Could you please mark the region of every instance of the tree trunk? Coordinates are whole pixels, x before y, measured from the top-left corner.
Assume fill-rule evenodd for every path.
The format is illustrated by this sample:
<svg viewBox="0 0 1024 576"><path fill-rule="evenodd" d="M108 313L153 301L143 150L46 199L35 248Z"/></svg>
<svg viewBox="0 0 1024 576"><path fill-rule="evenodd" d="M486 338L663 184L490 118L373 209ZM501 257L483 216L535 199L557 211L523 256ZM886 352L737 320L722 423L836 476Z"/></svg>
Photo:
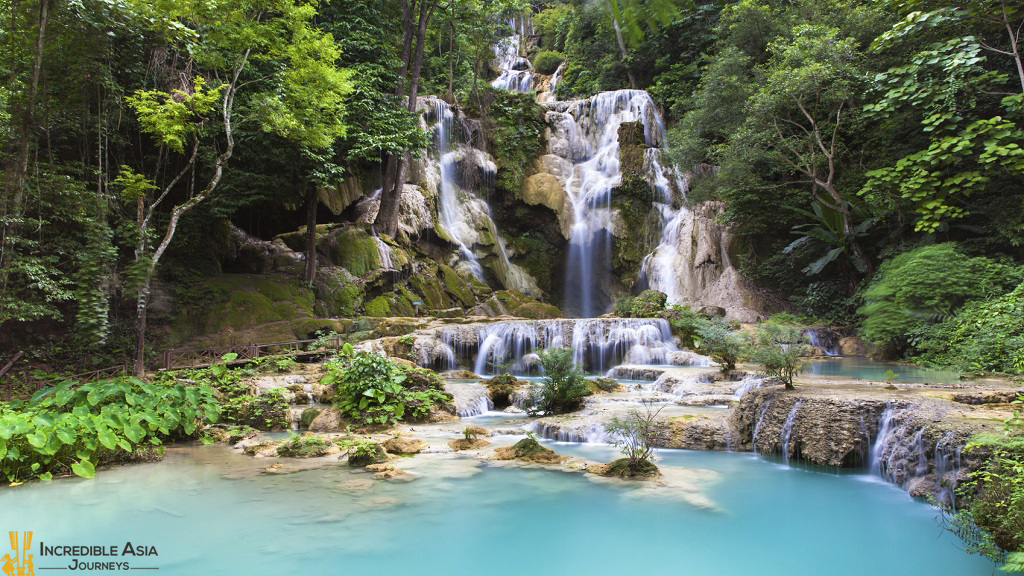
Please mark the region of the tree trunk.
<svg viewBox="0 0 1024 576"><path fill-rule="evenodd" d="M405 152L400 155L393 155L388 158L384 187L381 192L378 212L374 222L374 229L379 233L393 237L397 231L399 202L405 178L406 170ZM434 7L436 6L436 0L422 0L416 34L416 50L409 82L409 90L407 110L413 114L416 110L416 103L425 47L425 36L427 25Z"/></svg>
<svg viewBox="0 0 1024 576"><path fill-rule="evenodd" d="M451 1L451 9L449 21L449 67L448 90L448 94L449 102L454 102L453 87L454 61L454 11L455 3Z"/></svg>
<svg viewBox="0 0 1024 576"><path fill-rule="evenodd" d="M316 188L308 183L306 183L306 228L305 279L307 284L312 285L315 280L317 269L316 236L316 219L318 203L318 198Z"/></svg>
<svg viewBox="0 0 1024 576"><path fill-rule="evenodd" d="M637 82L635 76L628 63L628 54L621 28L617 19L613 17L612 20L617 42L620 52L620 56L627 73L631 89L637 89Z"/></svg>
<svg viewBox="0 0 1024 576"><path fill-rule="evenodd" d="M13 213L19 214L27 191L27 176L36 102L43 63L45 34L48 18L49 0L39 0L38 33L26 110L22 120L22 129L16 176L15 194L13 204Z"/></svg>

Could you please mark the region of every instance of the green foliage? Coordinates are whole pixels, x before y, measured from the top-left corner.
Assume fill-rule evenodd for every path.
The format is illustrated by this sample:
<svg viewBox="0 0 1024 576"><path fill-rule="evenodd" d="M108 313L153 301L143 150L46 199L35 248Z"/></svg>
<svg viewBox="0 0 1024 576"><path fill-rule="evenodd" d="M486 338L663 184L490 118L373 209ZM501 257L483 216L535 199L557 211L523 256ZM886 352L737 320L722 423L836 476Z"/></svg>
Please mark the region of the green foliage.
<svg viewBox="0 0 1024 576"><path fill-rule="evenodd" d="M918 339L910 337L933 322L944 320L967 301L1004 293L1005 289L1021 281L1021 271L1014 267L983 257L970 257L961 253L953 243L945 243L923 247L898 255L882 265L872 283L864 292L865 303L860 312L864 317L862 334L865 339L889 350L903 351L918 344Z"/></svg>
<svg viewBox="0 0 1024 576"><path fill-rule="evenodd" d="M553 74L564 60L564 55L554 51L546 50L537 53L532 62L534 69L541 74Z"/></svg>
<svg viewBox="0 0 1024 576"><path fill-rule="evenodd" d="M532 94L522 94L493 89L493 101L488 108L487 113L493 121L494 126L490 138L498 167L497 186L517 197L534 160L540 153L542 142L541 137L546 126L541 108L536 102Z"/></svg>
<svg viewBox="0 0 1024 576"><path fill-rule="evenodd" d="M623 317L646 318L652 318L659 317L665 310L665 306L667 299L666 294L656 290L646 290L636 297L630 296L625 296L620 298L615 305L615 309L616 315Z"/></svg>
<svg viewBox="0 0 1024 576"><path fill-rule="evenodd" d="M156 90L137 90L134 95L126 98L126 102L137 114L142 131L153 137L163 145L178 153L182 153L187 138L197 130L200 122L214 110L226 85L222 84L207 90L203 76L197 76L194 81L194 86L191 92L175 89L169 93ZM141 196L150 185L129 169L121 168L124 175L122 183L131 185L126 195Z"/></svg>
<svg viewBox="0 0 1024 576"><path fill-rule="evenodd" d="M735 365L742 353L744 343L740 336L731 330L729 326L723 321L717 319L713 320L706 320L697 328L695 342L699 350L720 364L724 373L735 369Z"/></svg>
<svg viewBox="0 0 1024 576"><path fill-rule="evenodd" d="M769 322L761 325L750 337L746 353L750 361L759 364L764 372L770 377L783 383L787 389L793 389L793 378L802 371L804 367L802 358L811 355L812 350L808 344L806 335L802 329Z"/></svg>
<svg viewBox="0 0 1024 576"><path fill-rule="evenodd" d="M348 357L328 364L326 376L320 381L322 385L336 387L335 403L344 415L362 424L380 426L391 425L403 420L415 421L427 418L433 409L449 404L450 398L443 390L443 385L436 376L432 378L423 371L404 372L401 368L383 356L369 352L357 352Z"/></svg>
<svg viewBox="0 0 1024 576"><path fill-rule="evenodd" d="M348 448L348 464L353 467L364 467L371 464L382 463L387 461L387 454L384 448L378 443L368 440L363 440Z"/></svg>
<svg viewBox="0 0 1024 576"><path fill-rule="evenodd" d="M318 435L304 435L300 436L295 436L280 445L277 450L277 456L297 458L307 458L318 457L326 455L332 444L331 442Z"/></svg>
<svg viewBox="0 0 1024 576"><path fill-rule="evenodd" d="M532 414L543 413L548 415L572 412L582 407L584 397L590 393L583 374L573 363L572 349L550 348L541 352L540 359L544 374L544 380L530 390L528 401L528 412Z"/></svg>
<svg viewBox="0 0 1024 576"><path fill-rule="evenodd" d="M36 478L46 479L71 472L86 478L94 477L96 466L132 458L146 453L147 446L159 446L164 440L196 437L203 426L217 421L220 411L213 389L206 385L195 385L148 383L131 377L82 384L70 380L40 391L27 402L0 404L0 472L11 482L21 482Z"/></svg>
<svg viewBox="0 0 1024 576"><path fill-rule="evenodd" d="M971 473L968 481L959 485L957 489L961 509L955 516L961 517L955 525L981 528L982 532L966 532L973 537L966 540L969 551L982 554L997 560L1005 559L1007 551L1024 551L1024 442L1018 437L983 435L973 437L964 452L981 454L982 460L981 467Z"/></svg>
<svg viewBox="0 0 1024 576"><path fill-rule="evenodd" d="M1003 296L971 302L943 320L918 332L921 338L917 341L918 359L922 362L955 368L964 373L997 372L1012 374L1024 374L1024 311L1024 283L1011 292Z"/></svg>
<svg viewBox="0 0 1024 576"><path fill-rule="evenodd" d="M662 313L661 317L666 319L670 324L673 334L680 338L682 346L689 348L696 348L696 341L698 330L706 324L707 319L687 306L674 305Z"/></svg>

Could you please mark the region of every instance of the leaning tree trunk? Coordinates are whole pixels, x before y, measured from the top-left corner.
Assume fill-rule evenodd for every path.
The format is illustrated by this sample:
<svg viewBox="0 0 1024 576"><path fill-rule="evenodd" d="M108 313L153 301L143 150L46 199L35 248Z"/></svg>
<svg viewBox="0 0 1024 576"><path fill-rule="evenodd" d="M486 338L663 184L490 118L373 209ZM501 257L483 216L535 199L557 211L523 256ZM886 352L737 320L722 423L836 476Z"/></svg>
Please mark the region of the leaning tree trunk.
<svg viewBox="0 0 1024 576"><path fill-rule="evenodd" d="M617 42L620 52L620 56L624 67L625 67L630 84L631 89L637 89L637 82L634 74L628 63L628 54L621 28L617 19L613 17L612 20Z"/></svg>

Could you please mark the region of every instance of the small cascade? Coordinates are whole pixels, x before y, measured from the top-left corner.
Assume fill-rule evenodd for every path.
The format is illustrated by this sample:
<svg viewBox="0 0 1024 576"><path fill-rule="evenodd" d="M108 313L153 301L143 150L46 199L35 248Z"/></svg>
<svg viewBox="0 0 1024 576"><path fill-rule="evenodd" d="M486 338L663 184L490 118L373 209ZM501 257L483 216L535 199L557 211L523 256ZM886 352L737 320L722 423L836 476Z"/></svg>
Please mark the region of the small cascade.
<svg viewBox="0 0 1024 576"><path fill-rule="evenodd" d="M802 405L802 401L797 401L793 406L788 414L782 430L780 439L782 452L785 464L789 466L790 458L790 452L789 445L791 440L798 411Z"/></svg>
<svg viewBox="0 0 1024 576"><path fill-rule="evenodd" d="M562 79L564 70L565 62L562 62L556 69L552 76L549 84L548 93L546 101L549 102L553 102L557 101L556 96L557 85Z"/></svg>
<svg viewBox="0 0 1024 576"><path fill-rule="evenodd" d="M899 409L895 409L888 403L885 409L879 418L878 429L878 433L871 447L868 458L870 474L885 477L885 473L883 469L884 464L883 459L886 452L894 440L894 421L903 416L903 410Z"/></svg>
<svg viewBox="0 0 1024 576"><path fill-rule="evenodd" d="M393 253L391 247L374 234L374 239L377 247L378 255L381 264L381 268L385 270L394 270L395 268L392 259L392 255Z"/></svg>
<svg viewBox="0 0 1024 576"><path fill-rule="evenodd" d="M436 137L439 177L439 194L438 221L450 240L457 248L456 265L479 280L484 281L484 269L473 249L475 245L493 241L495 252L494 272L505 289L517 290L532 297L541 297L541 292L534 279L521 268L511 262L505 243L494 222L488 204L472 192L458 187L456 166L460 161L470 160L484 171L483 180L493 183L497 165L480 151L467 146L458 146L451 148L455 115L448 103L436 98L425 100L433 103L433 116L437 119L434 128Z"/></svg>
<svg viewBox="0 0 1024 576"><path fill-rule="evenodd" d="M524 20L515 20L511 19L506 22L513 34L503 38L494 45L495 61L497 69L501 71L500 76L490 84L495 88L510 91L526 93L533 90L533 81L532 66L528 59L520 55L522 39L526 36L528 23Z"/></svg>
<svg viewBox="0 0 1024 576"><path fill-rule="evenodd" d="M613 439L601 423L592 423L577 425L570 427L556 425L535 420L526 425L526 429L544 438L560 442L585 443L596 443L609 444Z"/></svg>
<svg viewBox="0 0 1024 576"><path fill-rule="evenodd" d="M939 440L935 446L933 459L935 470L935 477L938 491L937 498L938 503L954 511L956 510L955 494L962 465L962 453L963 445L954 432L950 431Z"/></svg>
<svg viewBox="0 0 1024 576"><path fill-rule="evenodd" d="M685 199L688 183L687 178L679 174L674 167L667 169L659 163L659 152L655 150L648 150L646 160L653 177L651 184L659 196L654 205L662 217L662 231L655 250L643 258L640 271L641 282L653 289L666 293L668 303L681 303L680 285L676 261L679 257L680 235L690 211L684 206L675 209L672 186L668 176L671 176L677 188Z"/></svg>
<svg viewBox="0 0 1024 576"><path fill-rule="evenodd" d="M738 400L742 398L746 393L754 389L764 386L765 382L765 377L754 374L747 374L734 394L734 398Z"/></svg>
<svg viewBox="0 0 1024 576"><path fill-rule="evenodd" d="M774 400L774 397L770 398L761 405L759 412L752 434L751 439L752 450L756 455L758 452L757 439L762 426L763 421L769 410Z"/></svg>
<svg viewBox="0 0 1024 576"><path fill-rule="evenodd" d="M487 393L486 387L481 384L456 383L448 382L444 388L452 395L457 415L464 418L481 415L493 409L494 405Z"/></svg>
<svg viewBox="0 0 1024 576"><path fill-rule="evenodd" d="M576 365L589 372L603 374L611 367L622 363L635 364L663 364L669 361L670 354L679 351L673 342L669 323L662 319L627 319L610 318L598 319L518 321L500 322L477 326L474 332L460 327L441 329L440 339L452 352L452 356L468 365L471 357L474 372L481 375L491 373L495 367L510 364L510 374L527 375L539 369L539 352L547 348L571 348ZM444 368L455 369L457 365L453 364Z"/></svg>
<svg viewBox="0 0 1024 576"><path fill-rule="evenodd" d="M805 332L812 347L821 351L824 355L832 357L840 356L840 345L838 333L828 328L808 328Z"/></svg>
<svg viewBox="0 0 1024 576"><path fill-rule="evenodd" d="M650 95L643 90L618 90L598 94L586 100L549 104L549 121L553 122L557 140L566 142L559 150L552 150L573 164L565 183L565 190L571 203L573 219L566 275L566 309L581 317L592 317L605 312L610 307L611 298L609 294L612 220L611 191L621 183L618 134L620 125L625 122L642 122L647 146L659 146L664 140L664 127ZM647 155L649 164L653 158L652 170L657 163L657 150Z"/></svg>

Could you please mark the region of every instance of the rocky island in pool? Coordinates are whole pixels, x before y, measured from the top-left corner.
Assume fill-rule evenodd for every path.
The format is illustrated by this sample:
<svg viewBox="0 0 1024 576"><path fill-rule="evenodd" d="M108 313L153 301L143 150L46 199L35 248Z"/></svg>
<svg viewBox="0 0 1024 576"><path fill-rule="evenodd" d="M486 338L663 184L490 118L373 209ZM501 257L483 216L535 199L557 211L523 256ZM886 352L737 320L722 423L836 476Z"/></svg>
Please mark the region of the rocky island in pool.
<svg viewBox="0 0 1024 576"><path fill-rule="evenodd" d="M833 0L686 2L679 0L327 0L316 2L170 0L163 3L1 2L0 127L4 179L0 202L0 518L0 575L160 569L160 574L611 574L959 576L1024 572L1024 63L1020 48L1024 12L1012 2L887 3Z"/></svg>

